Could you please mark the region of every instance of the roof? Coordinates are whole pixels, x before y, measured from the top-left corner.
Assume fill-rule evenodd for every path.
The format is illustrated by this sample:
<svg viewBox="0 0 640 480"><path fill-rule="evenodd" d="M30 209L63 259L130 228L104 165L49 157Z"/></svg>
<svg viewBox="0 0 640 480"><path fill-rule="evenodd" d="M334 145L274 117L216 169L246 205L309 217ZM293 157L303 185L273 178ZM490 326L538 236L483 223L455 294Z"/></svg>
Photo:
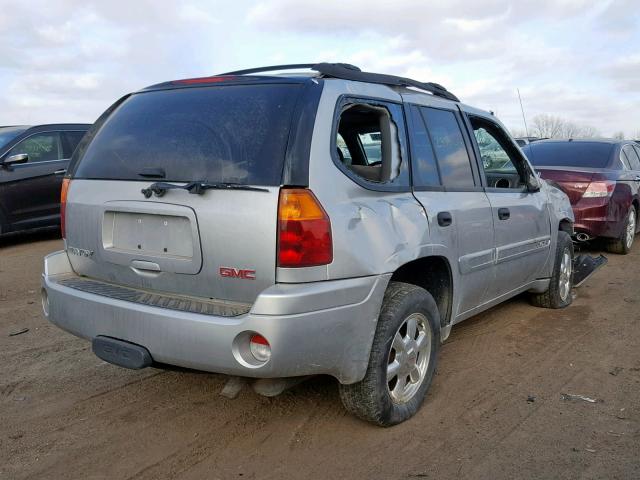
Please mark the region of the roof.
<svg viewBox="0 0 640 480"><path fill-rule="evenodd" d="M363 71L359 68L353 65L342 63L309 63L307 64L292 64L261 67L228 72L213 76L170 81L148 87L144 90L172 87L227 83L232 83L240 77L245 81L261 80L277 78L282 79L286 75L272 75L254 76L254 74L290 70L311 70L317 73L318 78L330 78L403 87L410 87L429 92L433 95L455 102L459 102L458 98L441 85L433 82L423 82L404 77ZM285 77L290 79L307 80L308 76L302 77L298 74L289 74Z"/></svg>

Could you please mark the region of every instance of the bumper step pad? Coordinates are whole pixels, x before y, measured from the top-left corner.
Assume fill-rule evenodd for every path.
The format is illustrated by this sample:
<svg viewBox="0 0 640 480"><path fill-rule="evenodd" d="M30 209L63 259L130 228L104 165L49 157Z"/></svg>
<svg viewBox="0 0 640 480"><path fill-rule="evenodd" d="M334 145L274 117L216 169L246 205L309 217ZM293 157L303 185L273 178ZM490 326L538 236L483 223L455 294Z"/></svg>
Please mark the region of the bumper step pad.
<svg viewBox="0 0 640 480"><path fill-rule="evenodd" d="M250 311L251 305L239 303L216 300L203 301L183 296L175 296L168 294L140 290L83 278L76 277L61 280L57 283L63 286L79 290L83 292L135 303L143 305L199 314L232 317L245 314Z"/></svg>

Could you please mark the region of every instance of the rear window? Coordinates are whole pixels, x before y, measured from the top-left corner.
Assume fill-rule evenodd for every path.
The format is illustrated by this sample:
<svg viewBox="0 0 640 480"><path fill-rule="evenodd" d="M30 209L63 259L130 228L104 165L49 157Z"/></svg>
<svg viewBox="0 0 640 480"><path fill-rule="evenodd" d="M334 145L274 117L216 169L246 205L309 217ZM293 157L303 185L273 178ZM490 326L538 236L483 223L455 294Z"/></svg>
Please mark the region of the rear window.
<svg viewBox="0 0 640 480"><path fill-rule="evenodd" d="M122 103L107 119L85 151L74 174L76 178L127 180L149 180L148 172L155 172L155 180L183 182L198 181L277 186L281 181L286 145L291 123L292 114L300 88L293 84L268 84L191 88L146 92L133 95ZM158 178L158 172L164 173L164 178Z"/></svg>
<svg viewBox="0 0 640 480"><path fill-rule="evenodd" d="M534 166L539 167L550 166L604 168L609 165L614 144L595 142L560 142L544 143L534 142L522 148L523 151Z"/></svg>

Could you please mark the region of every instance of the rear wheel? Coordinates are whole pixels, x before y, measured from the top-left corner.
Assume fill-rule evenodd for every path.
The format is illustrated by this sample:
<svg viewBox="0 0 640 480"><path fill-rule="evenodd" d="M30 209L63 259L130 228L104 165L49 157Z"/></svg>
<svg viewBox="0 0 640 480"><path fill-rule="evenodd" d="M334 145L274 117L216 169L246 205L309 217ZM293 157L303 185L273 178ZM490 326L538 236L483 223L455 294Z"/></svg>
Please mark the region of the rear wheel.
<svg viewBox="0 0 640 480"><path fill-rule="evenodd" d="M531 295L531 303L536 306L540 307L557 309L566 307L572 303L572 297L571 292L573 284L573 244L570 236L565 231L559 231L558 235L554 268L549 287L547 291L543 293Z"/></svg>
<svg viewBox="0 0 640 480"><path fill-rule="evenodd" d="M637 212L635 206L632 205L627 215L620 237L616 239L608 240L607 245L607 250L613 253L625 255L629 253L633 244L635 238L637 222Z"/></svg>
<svg viewBox="0 0 640 480"><path fill-rule="evenodd" d="M362 381L349 385L340 385L340 397L346 409L360 418L382 426L390 426L400 423L414 415L422 404L433 377L440 343L439 328L439 313L434 299L426 290L413 285L397 282L391 282L386 292L377 326L366 374Z"/></svg>

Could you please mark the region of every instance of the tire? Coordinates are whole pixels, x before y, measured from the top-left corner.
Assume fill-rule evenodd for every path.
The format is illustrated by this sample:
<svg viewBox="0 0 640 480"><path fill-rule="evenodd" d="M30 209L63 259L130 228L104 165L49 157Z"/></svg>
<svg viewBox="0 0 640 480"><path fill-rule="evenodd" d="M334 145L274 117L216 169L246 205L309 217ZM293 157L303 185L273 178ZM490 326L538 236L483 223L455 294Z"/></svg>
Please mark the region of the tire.
<svg viewBox="0 0 640 480"><path fill-rule="evenodd" d="M386 291L377 325L366 373L362 381L348 385L340 385L340 396L343 404L349 412L364 420L383 426L391 426L407 420L417 412L422 404L435 372L437 357L440 346L440 318L437 306L432 296L425 290L414 285L398 282L391 282ZM400 370L395 376L387 377L388 371ZM402 389L402 382L407 380L406 387ZM414 331L415 335L410 335L410 329ZM410 325L415 325L415 331Z"/></svg>
<svg viewBox="0 0 640 480"><path fill-rule="evenodd" d="M566 307L572 303L572 298L571 291L573 284L573 244L570 236L565 231L559 231L558 235L554 266L554 268L549 287L546 292L538 294L531 294L531 303L535 306L545 308L557 309Z"/></svg>
<svg viewBox="0 0 640 480"><path fill-rule="evenodd" d="M634 241L635 234L637 227L637 214L636 207L632 205L628 213L621 233L619 238L607 240L606 247L607 251L612 253L625 255L630 252Z"/></svg>

